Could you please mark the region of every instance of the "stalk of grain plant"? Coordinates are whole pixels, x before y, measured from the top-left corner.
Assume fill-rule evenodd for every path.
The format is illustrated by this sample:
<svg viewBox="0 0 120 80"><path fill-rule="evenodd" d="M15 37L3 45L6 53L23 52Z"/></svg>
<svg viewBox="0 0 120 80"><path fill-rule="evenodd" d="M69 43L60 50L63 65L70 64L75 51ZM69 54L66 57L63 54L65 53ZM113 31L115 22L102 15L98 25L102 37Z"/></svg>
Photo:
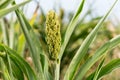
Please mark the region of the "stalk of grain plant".
<svg viewBox="0 0 120 80"><path fill-rule="evenodd" d="M54 63L56 69L54 75L55 73L55 80L59 80L59 60L58 56L60 52L61 42L60 26L60 25L57 14L53 11L52 10L48 12L46 22L46 40L48 45L49 51L50 56Z"/></svg>

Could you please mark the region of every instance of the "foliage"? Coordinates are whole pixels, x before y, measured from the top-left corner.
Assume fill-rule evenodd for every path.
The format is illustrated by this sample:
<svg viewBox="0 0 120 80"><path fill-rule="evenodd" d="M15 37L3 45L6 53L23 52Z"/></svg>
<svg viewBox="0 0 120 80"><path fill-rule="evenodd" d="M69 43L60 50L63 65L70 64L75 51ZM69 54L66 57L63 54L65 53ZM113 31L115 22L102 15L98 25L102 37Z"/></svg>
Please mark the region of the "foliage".
<svg viewBox="0 0 120 80"><path fill-rule="evenodd" d="M120 67L120 59L107 60L109 56L109 58L114 54L113 49L115 47L119 45L120 41L119 29L115 29L115 26L112 30L108 27L112 23L108 21L106 23L105 20L108 16L115 5L118 1L119 0L116 0L112 7L108 11L103 17L97 17L96 19L92 19L88 22L84 21L86 16L88 16L91 12L89 10L81 20L79 18L81 15L82 10L84 10L84 6L85 0L82 0L78 7L77 11L72 16L74 17L69 16L69 20L68 18L69 23L67 24L63 21L65 16L64 15L64 11L61 7L60 11L60 15L56 15L56 13L50 11L46 19L45 14L40 6L38 5L33 16L30 20L26 19L26 18L22 10L19 8L29 2L30 2L30 0L26 0L21 3L17 4L16 4L14 0L4 0L0 2L0 56L0 78L7 80L61 80L97 80L102 78L106 75L113 71L115 69ZM14 21L10 21L4 16L11 12L15 12L17 19L14 23ZM41 14L37 14L37 9L41 9ZM61 26L61 35L60 32L60 24ZM54 58L55 60L51 59L50 57ZM10 4L11 6L12 7L8 8ZM97 67L93 69L92 68L92 67ZM46 25L46 29L45 31L45 27ZM58 34L57 36L55 35ZM58 52L53 52L56 51ZM112 54L107 54L110 53Z"/></svg>

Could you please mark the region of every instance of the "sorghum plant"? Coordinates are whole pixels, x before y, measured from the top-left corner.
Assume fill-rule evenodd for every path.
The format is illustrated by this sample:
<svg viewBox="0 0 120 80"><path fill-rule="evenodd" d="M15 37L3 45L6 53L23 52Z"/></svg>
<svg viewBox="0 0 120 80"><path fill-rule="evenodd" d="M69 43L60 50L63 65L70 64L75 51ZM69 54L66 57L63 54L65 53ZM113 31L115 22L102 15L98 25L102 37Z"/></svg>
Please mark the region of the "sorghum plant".
<svg viewBox="0 0 120 80"><path fill-rule="evenodd" d="M102 26L103 23L108 16L115 5L118 1L119 0L116 0L112 7L108 11L101 19L88 35L84 39L84 40L74 55L63 76L63 78L60 77L60 67L62 62L62 58L68 43L74 31L77 26L79 19L80 16L84 6L85 0L82 0L80 5L79 5L78 9L71 20L65 32L64 36L61 36L60 29L60 24L62 23L56 13L52 10L48 12L46 19L46 27L44 24L45 30L45 36L39 37L37 36L35 31L32 26L26 18L22 11L18 8L21 6L31 1L29 0L25 1L19 4L16 4L14 0L5 0L0 2L0 25L2 32L3 37L0 44L0 78L4 79L5 80L52 80L83 80L84 78L87 80L96 80L100 79L105 75L109 73L115 69L120 67L120 59L115 59L110 61L109 63L105 64L104 63L105 57L106 59L107 52L111 50L120 43L120 34L116 37L115 37L103 44L100 48L96 49L95 54L85 60L83 64L81 64L82 61L88 51L88 49L96 37L98 32ZM18 44L15 45L16 49L13 44L13 39L9 38L9 32L16 30L10 26L10 30L9 30L5 27L5 23L4 16L13 11L16 15L20 25L18 25L21 29L23 33L19 33L20 35L19 39L15 39L16 43L18 40ZM90 75L86 76L87 71L100 59L101 59L100 63L94 71L94 72L90 73ZM29 58L26 59L30 62L28 62L24 59L23 55L20 55L23 51L24 48L28 54L29 52ZM11 3L11 7L9 9L8 7ZM23 45L27 42L27 46ZM15 33L10 33L14 36ZM41 38L45 39L43 42ZM53 73L51 69L51 67L53 69ZM43 23L42 20L41 23ZM43 16L42 19L44 18ZM49 55L46 54L48 53ZM16 28L16 24L15 27Z"/></svg>

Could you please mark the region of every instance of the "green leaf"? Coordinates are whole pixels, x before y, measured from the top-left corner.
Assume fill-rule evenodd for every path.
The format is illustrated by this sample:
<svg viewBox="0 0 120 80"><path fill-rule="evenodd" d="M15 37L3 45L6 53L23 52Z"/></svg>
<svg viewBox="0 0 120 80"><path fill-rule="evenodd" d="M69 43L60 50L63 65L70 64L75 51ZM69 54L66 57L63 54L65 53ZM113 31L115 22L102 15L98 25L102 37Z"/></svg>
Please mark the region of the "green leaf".
<svg viewBox="0 0 120 80"><path fill-rule="evenodd" d="M97 79L97 80L104 76L108 74L117 68L120 68L120 59L115 59L111 61L102 68ZM92 80L92 76L96 73L95 72L91 74L86 80Z"/></svg>
<svg viewBox="0 0 120 80"><path fill-rule="evenodd" d="M3 40L4 44L9 45L8 43L9 43L8 30L8 29L9 28L5 27L5 23L4 20L1 20L2 25L1 23L2 30L4 37L3 35ZM11 79L15 79L13 77L11 66L10 62L11 63L9 60L9 57L8 54L6 60L8 61L5 63L9 64L7 65L8 69Z"/></svg>
<svg viewBox="0 0 120 80"><path fill-rule="evenodd" d="M95 52L93 56L88 59L87 60L80 68L76 76L74 77L77 78L82 79L83 78L85 74L95 62L101 58L104 53L106 53L106 52L109 48L110 43L108 42L106 43L102 46Z"/></svg>
<svg viewBox="0 0 120 80"><path fill-rule="evenodd" d="M20 80L24 80L24 76L22 71L19 66L20 65L15 64L14 62L10 60L10 58L9 59L8 61L6 57L5 56L4 61L5 65L7 68L9 72L11 80L17 79ZM10 64L11 66L11 70L10 71L9 66ZM9 56L8 53L7 56ZM10 63L9 65L9 61L10 61ZM12 77L11 75L12 73Z"/></svg>
<svg viewBox="0 0 120 80"><path fill-rule="evenodd" d="M21 34L18 39L18 45L17 43L18 47L17 45L17 52L20 53L18 54L22 56L23 50L24 52L25 43L25 39L23 34Z"/></svg>
<svg viewBox="0 0 120 80"><path fill-rule="evenodd" d="M10 58L9 55L6 55L6 60L8 61L4 64L7 64L8 69L10 76L12 80L14 79L12 71Z"/></svg>
<svg viewBox="0 0 120 80"><path fill-rule="evenodd" d="M15 25L13 21L10 21L9 28L9 32L8 30L9 34L9 46L10 48L14 48L14 43L15 41L14 42L15 38L14 40L15 36L14 33L15 35L14 25ZM10 19L13 19L13 15L12 18Z"/></svg>
<svg viewBox="0 0 120 80"><path fill-rule="evenodd" d="M1 19L0 22L2 30L3 36L3 42L4 44L9 45L9 42L8 31L7 27L5 27L5 23L3 19Z"/></svg>
<svg viewBox="0 0 120 80"><path fill-rule="evenodd" d="M22 14L22 12L18 10L16 10L16 14L20 23L22 30L24 34L26 40L29 46L29 48L31 52L31 56L33 60L33 62L36 68L35 68L38 74L38 77L41 77L39 78L44 80L44 77L43 70L45 66L45 65L46 64L41 62L45 61L46 57L44 55L42 50L41 45L38 38L37 37L32 28L24 16L24 14Z"/></svg>
<svg viewBox="0 0 120 80"><path fill-rule="evenodd" d="M98 49L97 50L94 54L93 56L86 60L86 62L80 67L80 71L78 72L76 77L79 77L80 79L83 78L83 77L87 71L91 68L93 64L97 61L104 55L105 55L108 50L110 50L116 46L120 43L120 35L116 37L107 42L102 46Z"/></svg>
<svg viewBox="0 0 120 80"><path fill-rule="evenodd" d="M103 59L99 65L96 71L95 72L95 76L94 74L93 80L97 80L99 74L103 65L105 58L104 57L106 56L103 56Z"/></svg>
<svg viewBox="0 0 120 80"><path fill-rule="evenodd" d="M64 77L64 80L72 80L74 76L78 66L79 66L79 64L83 58L86 54L90 45L94 39L98 31L105 20L110 13L113 8L117 2L119 0L116 0L112 7L110 9L105 15L99 22L89 35L86 37L82 44L73 58L70 64ZM77 76L77 80L81 80L82 77ZM70 33L70 30L69 31Z"/></svg>
<svg viewBox="0 0 120 80"><path fill-rule="evenodd" d="M32 69L28 63L20 56L13 50L8 47L4 45L0 44L0 51L4 51L5 52L10 56L10 61L11 59L13 63L14 61L14 65L15 64L18 66L20 66L18 67L22 70L23 74L24 72L25 74L28 79L29 80L37 80L37 78L34 73Z"/></svg>
<svg viewBox="0 0 120 80"><path fill-rule="evenodd" d="M19 80L24 80L24 76L22 71L19 66L19 65L16 64L11 61L11 65L13 70L12 69L13 75L14 77Z"/></svg>
<svg viewBox="0 0 120 80"><path fill-rule="evenodd" d="M3 74L2 73L2 78L5 80L12 80L10 77L7 67L6 67L4 62L2 58L0 56L0 68Z"/></svg>
<svg viewBox="0 0 120 80"><path fill-rule="evenodd" d="M73 17L66 31L63 44L62 44L60 53L59 58L61 59L67 45L72 34L76 26L79 19L79 17L83 8L83 7L85 0L82 0L81 4L79 6L77 11Z"/></svg>
<svg viewBox="0 0 120 80"><path fill-rule="evenodd" d="M19 4L15 5L13 5L13 6L9 8L3 9L0 10L0 18L1 18L7 14L15 10L21 6L22 6L31 1L32 0L28 0L26 1L25 1ZM11 0L9 0L9 1L10 1Z"/></svg>
<svg viewBox="0 0 120 80"><path fill-rule="evenodd" d="M0 4L0 9L2 9L6 7L15 0L7 0L3 2Z"/></svg>

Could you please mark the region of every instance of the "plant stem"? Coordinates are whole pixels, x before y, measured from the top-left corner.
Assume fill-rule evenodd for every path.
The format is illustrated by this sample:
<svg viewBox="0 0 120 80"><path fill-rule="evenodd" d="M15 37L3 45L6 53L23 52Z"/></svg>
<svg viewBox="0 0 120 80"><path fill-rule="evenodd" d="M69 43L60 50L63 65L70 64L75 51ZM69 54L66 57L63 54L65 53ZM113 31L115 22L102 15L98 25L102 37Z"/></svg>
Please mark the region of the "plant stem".
<svg viewBox="0 0 120 80"><path fill-rule="evenodd" d="M9 39L9 47L12 48L13 48L14 42L14 22L15 21L11 21L10 26ZM12 20L13 20L13 13L11 19Z"/></svg>
<svg viewBox="0 0 120 80"><path fill-rule="evenodd" d="M7 27L6 27L3 19L0 20L1 22L1 26L3 34L3 40L4 44L8 45L9 41L9 39L7 31Z"/></svg>
<svg viewBox="0 0 120 80"><path fill-rule="evenodd" d="M60 63L59 58L56 62L55 60L55 80L59 80L59 76L60 68Z"/></svg>

